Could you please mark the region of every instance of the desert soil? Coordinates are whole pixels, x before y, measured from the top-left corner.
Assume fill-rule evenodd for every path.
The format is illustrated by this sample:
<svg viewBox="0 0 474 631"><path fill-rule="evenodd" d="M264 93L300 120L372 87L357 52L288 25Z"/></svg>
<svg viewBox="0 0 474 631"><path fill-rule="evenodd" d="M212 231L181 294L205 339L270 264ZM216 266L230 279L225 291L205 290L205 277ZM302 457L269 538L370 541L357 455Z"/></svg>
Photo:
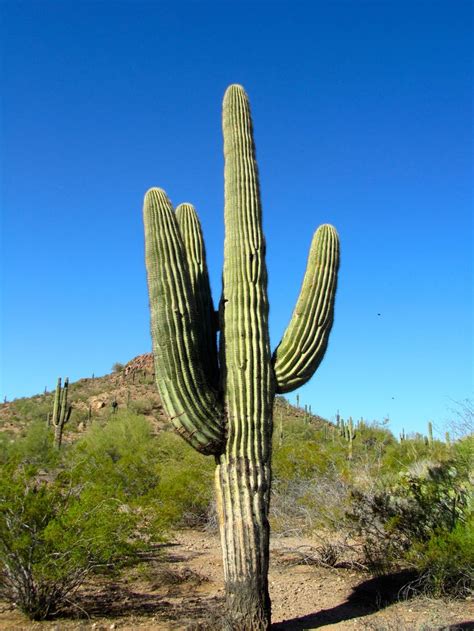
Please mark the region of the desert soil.
<svg viewBox="0 0 474 631"><path fill-rule="evenodd" d="M0 631L75 631L84 630L105 631L114 629L148 631L191 631L219 629L219 618L223 609L223 583L220 548L217 536L195 531L182 531L141 569L126 571L121 579L95 579L85 586L68 615L50 622L34 623L0 602ZM401 578L396 576L383 580L371 579L365 574L350 568L331 568L309 563L302 553L316 543L310 539L274 538L272 542L270 585L273 613L272 631L283 631L325 628L333 630L417 631L474 629L474 604L473 600L447 601L419 598L400 601L396 596Z"/></svg>

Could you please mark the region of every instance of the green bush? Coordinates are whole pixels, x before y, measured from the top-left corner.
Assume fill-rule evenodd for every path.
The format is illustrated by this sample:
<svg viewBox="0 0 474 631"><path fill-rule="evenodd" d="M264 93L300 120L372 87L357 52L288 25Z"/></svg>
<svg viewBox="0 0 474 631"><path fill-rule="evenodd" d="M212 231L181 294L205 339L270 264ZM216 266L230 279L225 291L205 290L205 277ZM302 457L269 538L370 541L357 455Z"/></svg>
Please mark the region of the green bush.
<svg viewBox="0 0 474 631"><path fill-rule="evenodd" d="M432 446L428 445L422 437L408 438L400 442L394 442L387 446L382 459L382 472L388 474L396 474L401 471L408 468L418 462L428 460L439 462L447 461L453 457L453 453L449 446L439 441L434 441Z"/></svg>
<svg viewBox="0 0 474 631"><path fill-rule="evenodd" d="M128 502L143 504L143 498L155 488L158 482L158 469L159 455L158 446L148 421L142 417L123 410L112 416L104 427L94 423L86 434L72 446L69 456L74 472L74 477L77 483L88 481L100 489L104 496L115 497Z"/></svg>
<svg viewBox="0 0 474 631"><path fill-rule="evenodd" d="M65 605L90 572L119 566L142 545L133 537L140 517L118 500L103 497L90 485L74 486L69 475L64 472L55 478L42 479L36 467L3 465L0 469L0 596L13 603L31 619L39 620L55 616Z"/></svg>
<svg viewBox="0 0 474 631"><path fill-rule="evenodd" d="M149 414L153 411L154 407L153 401L146 399L136 399L129 402L129 410L136 414L140 415L144 415Z"/></svg>
<svg viewBox="0 0 474 631"><path fill-rule="evenodd" d="M183 441L182 438L170 432L162 432L156 437L157 447L159 453L158 472L159 481L154 495L156 510L161 527L182 526L188 527L205 526L212 516L214 491L214 476L215 464L212 458L201 455Z"/></svg>
<svg viewBox="0 0 474 631"><path fill-rule="evenodd" d="M13 400L9 405L9 410L10 420L18 426L25 427L34 421L38 421L46 423L47 415L52 412L54 395L50 393L46 395L41 395L31 398L22 398Z"/></svg>
<svg viewBox="0 0 474 631"><path fill-rule="evenodd" d="M385 572L401 561L407 559L412 550L419 548L426 551L430 541L440 537L449 536L458 526L463 528L469 519L470 513L469 499L471 490L469 480L456 466L456 461L437 463L422 460L399 474L395 482L382 481L379 489L370 494L356 489L352 490L351 507L346 516L356 527L356 533L363 536L364 561L370 570L377 572ZM421 573L428 569L422 564L419 569Z"/></svg>
<svg viewBox="0 0 474 631"><path fill-rule="evenodd" d="M465 523L458 523L452 531L443 531L433 534L427 542L418 542L412 547L407 556L407 560L413 565L420 574L419 578L411 587L426 594L436 597L467 597L473 593L474 585L474 521L472 517Z"/></svg>
<svg viewBox="0 0 474 631"><path fill-rule="evenodd" d="M157 435L153 434L151 425L147 419L123 409L111 417L104 427L94 424L88 431L71 449L69 457L74 470L74 478L78 484L88 480L106 496L118 498L143 511L149 521L158 533L178 525L183 526L201 525L205 523L212 508L214 464L212 460L199 454L172 432L162 432Z"/></svg>
<svg viewBox="0 0 474 631"><path fill-rule="evenodd" d="M0 450L0 464L10 462L20 463L46 467L56 465L59 459L58 453L53 444L53 433L44 420L36 420L30 424L23 434L14 439L10 438L3 442L3 446Z"/></svg>

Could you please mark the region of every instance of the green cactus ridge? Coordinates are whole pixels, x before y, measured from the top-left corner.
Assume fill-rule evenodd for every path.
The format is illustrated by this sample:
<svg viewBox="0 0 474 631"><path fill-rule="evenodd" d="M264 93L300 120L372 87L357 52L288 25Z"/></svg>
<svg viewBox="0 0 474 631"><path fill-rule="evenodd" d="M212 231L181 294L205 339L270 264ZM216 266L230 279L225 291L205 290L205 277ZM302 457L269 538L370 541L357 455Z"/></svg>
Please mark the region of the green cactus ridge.
<svg viewBox="0 0 474 631"><path fill-rule="evenodd" d="M203 360L205 373L209 376L211 384L214 388L218 388L218 367L216 341L216 321L206 261L205 247L200 223L194 207L190 204L181 204L176 209L176 216L185 250L191 285L196 307L196 319L195 326L201 329L198 334L202 344L200 355Z"/></svg>

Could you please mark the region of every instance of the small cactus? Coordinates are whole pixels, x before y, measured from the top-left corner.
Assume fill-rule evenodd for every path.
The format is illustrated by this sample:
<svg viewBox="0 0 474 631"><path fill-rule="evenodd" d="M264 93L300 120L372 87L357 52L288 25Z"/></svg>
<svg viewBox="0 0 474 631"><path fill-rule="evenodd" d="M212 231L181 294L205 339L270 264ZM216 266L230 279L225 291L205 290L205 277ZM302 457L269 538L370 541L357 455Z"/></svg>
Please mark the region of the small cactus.
<svg viewBox="0 0 474 631"><path fill-rule="evenodd" d="M346 426L346 439L348 443L348 459L352 461L353 455L353 441L356 437L356 433L353 421L351 416Z"/></svg>
<svg viewBox="0 0 474 631"><path fill-rule="evenodd" d="M54 429L54 444L57 449L60 449L62 444L63 432L65 424L69 421L73 407L67 403L69 382L68 378L65 379L63 388L61 385L61 378L58 378L53 407L53 411L50 423Z"/></svg>
<svg viewBox="0 0 474 631"><path fill-rule="evenodd" d="M430 421L428 421L428 444L431 448L433 445L433 429L432 422Z"/></svg>

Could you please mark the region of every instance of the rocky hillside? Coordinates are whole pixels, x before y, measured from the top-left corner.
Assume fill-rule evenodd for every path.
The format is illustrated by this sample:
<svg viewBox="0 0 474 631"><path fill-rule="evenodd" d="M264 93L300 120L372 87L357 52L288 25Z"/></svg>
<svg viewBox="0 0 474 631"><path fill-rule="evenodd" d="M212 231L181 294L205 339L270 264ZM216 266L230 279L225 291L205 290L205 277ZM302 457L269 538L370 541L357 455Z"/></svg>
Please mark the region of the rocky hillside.
<svg viewBox="0 0 474 631"><path fill-rule="evenodd" d="M72 441L93 422L105 422L110 415L121 409L126 408L149 419L157 431L167 426L168 422L154 382L154 366L152 354L148 353L136 357L124 365L115 365L112 373L104 376L83 378L69 384L68 402L73 406L70 422L66 425L64 438L65 442ZM0 432L9 432L15 435L25 430L29 423L36 420L42 420L46 423L53 407L54 391L47 391L28 398L17 399L0 405ZM282 397L277 397L275 403L275 425L277 430L279 419L284 413L285 418L304 418L312 424L324 424L326 421L302 408L292 406Z"/></svg>

